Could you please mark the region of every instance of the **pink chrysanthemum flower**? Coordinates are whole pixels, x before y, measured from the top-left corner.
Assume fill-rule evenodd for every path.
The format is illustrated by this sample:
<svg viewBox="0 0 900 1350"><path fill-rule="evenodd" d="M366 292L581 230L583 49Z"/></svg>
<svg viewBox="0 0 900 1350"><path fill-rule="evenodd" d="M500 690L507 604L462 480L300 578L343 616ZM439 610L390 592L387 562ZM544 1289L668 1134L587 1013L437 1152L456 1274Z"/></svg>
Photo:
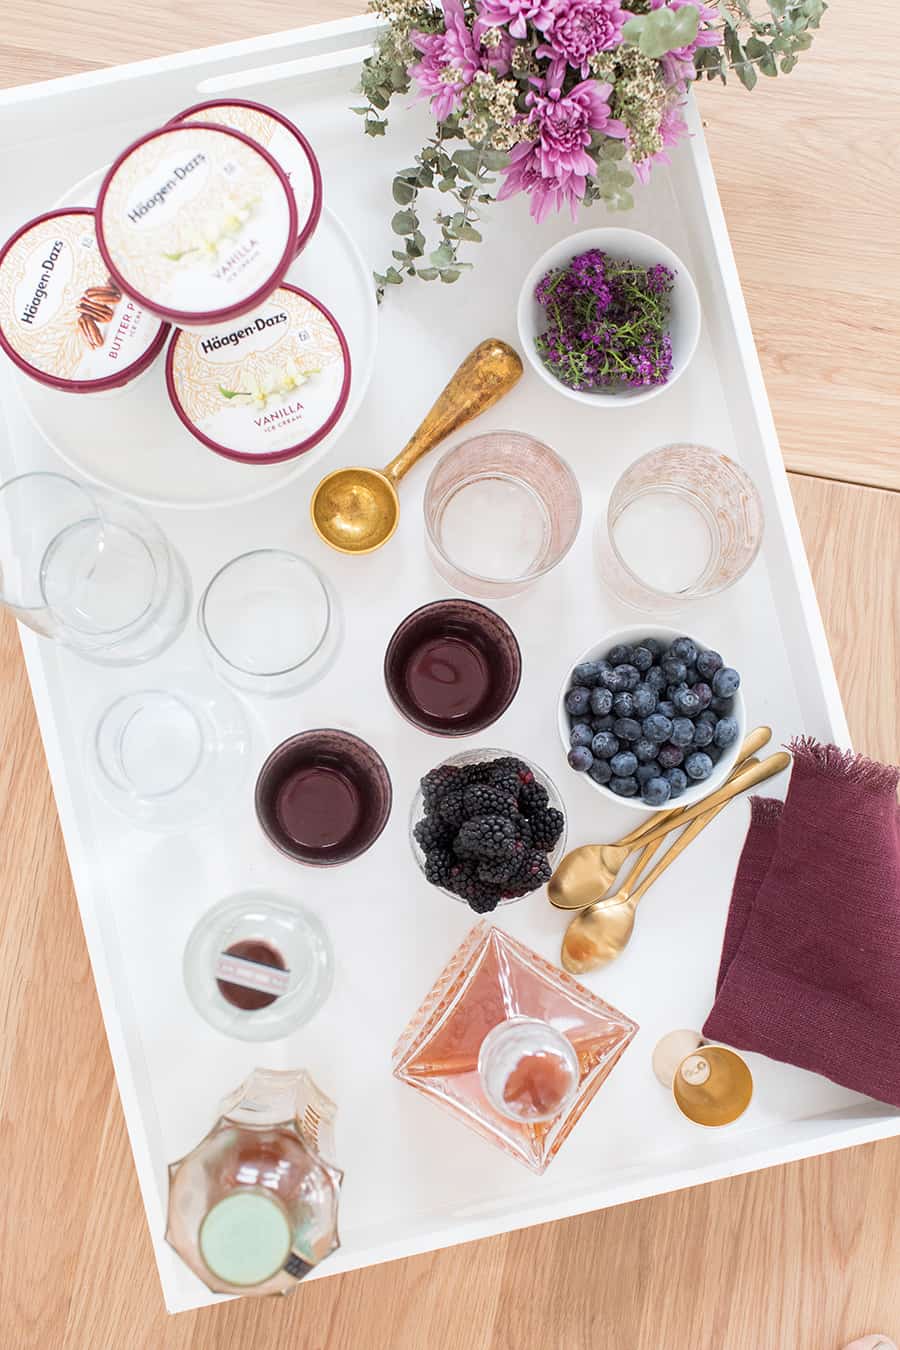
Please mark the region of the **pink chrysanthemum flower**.
<svg viewBox="0 0 900 1350"><path fill-rule="evenodd" d="M592 56L619 46L622 40L622 28L629 16L619 5L618 0L558 0L551 27L547 35L547 42L537 47L536 56L561 59L580 71L584 79L590 73L590 60Z"/></svg>
<svg viewBox="0 0 900 1350"><path fill-rule="evenodd" d="M666 5L674 11L688 4L697 10L700 26L693 42L665 54L660 60L667 85L683 87L695 78L697 73L694 63L694 54L699 48L721 46L723 41L722 33L708 25L715 23L719 18L717 7L705 4L702 0L650 0L653 11Z"/></svg>
<svg viewBox="0 0 900 1350"><path fill-rule="evenodd" d="M472 31L468 28L461 0L444 0L445 32L429 34L416 30L410 31L410 41L422 55L422 59L410 67L410 75L416 80L422 96L430 99L432 111L439 122L459 110L463 91L483 67L477 44Z"/></svg>
<svg viewBox="0 0 900 1350"><path fill-rule="evenodd" d="M546 32L552 23L557 0L482 0L479 9L479 18L487 26L507 27L513 38L522 39L527 36L527 26L529 22L541 32Z"/></svg>
<svg viewBox="0 0 900 1350"><path fill-rule="evenodd" d="M561 75L557 70L543 80L534 80L535 91L527 97L531 106L527 120L537 133L536 140L523 142L513 150L498 199L504 199L522 190L531 196L531 214L540 222L552 210L568 204L575 219L578 203L584 198L587 176L595 172L595 162L587 152L594 131L601 131L608 136L625 137L625 125L609 116L608 96L612 86L593 80L583 81L566 94L561 93Z"/></svg>

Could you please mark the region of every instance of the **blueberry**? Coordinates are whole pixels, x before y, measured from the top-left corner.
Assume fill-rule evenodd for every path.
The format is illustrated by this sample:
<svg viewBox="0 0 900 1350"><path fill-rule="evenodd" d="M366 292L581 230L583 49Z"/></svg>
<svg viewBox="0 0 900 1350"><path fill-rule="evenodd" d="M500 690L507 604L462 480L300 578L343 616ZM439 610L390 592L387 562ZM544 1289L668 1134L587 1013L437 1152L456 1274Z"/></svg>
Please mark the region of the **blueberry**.
<svg viewBox="0 0 900 1350"><path fill-rule="evenodd" d="M589 724L579 723L572 727L570 734L570 746L574 748L579 746L586 747L590 747L594 733Z"/></svg>
<svg viewBox="0 0 900 1350"><path fill-rule="evenodd" d="M722 667L713 674L711 682L713 693L720 698L731 698L737 691L741 682L739 673L731 667Z"/></svg>
<svg viewBox="0 0 900 1350"><path fill-rule="evenodd" d="M657 756L658 761L663 769L669 769L681 765L684 759L684 752L682 748L673 744L670 742L660 747Z"/></svg>
<svg viewBox="0 0 900 1350"><path fill-rule="evenodd" d="M642 640L638 645L650 652L653 659L657 661L662 651L662 647L659 641L651 637L649 637Z"/></svg>
<svg viewBox="0 0 900 1350"><path fill-rule="evenodd" d="M653 777L659 777L662 772L661 767L655 759L648 762L639 764L635 775L642 786Z"/></svg>
<svg viewBox="0 0 900 1350"><path fill-rule="evenodd" d="M659 776L650 779L642 785L642 798L645 803L656 808L663 806L671 797L671 784L664 778Z"/></svg>
<svg viewBox="0 0 900 1350"><path fill-rule="evenodd" d="M583 772L589 769L595 761L590 749L583 746L574 746L568 753L568 761L571 767L579 772Z"/></svg>
<svg viewBox="0 0 900 1350"><path fill-rule="evenodd" d="M582 715L588 711L590 703L590 692L585 686L575 686L568 691L565 697L565 706L567 711L574 716Z"/></svg>
<svg viewBox="0 0 900 1350"><path fill-rule="evenodd" d="M621 689L633 691L640 682L640 673L632 664L621 664L615 667L615 672L619 677L621 684Z"/></svg>
<svg viewBox="0 0 900 1350"><path fill-rule="evenodd" d="M632 647L627 644L618 644L609 651L606 658L612 667L616 667L630 662L632 655Z"/></svg>
<svg viewBox="0 0 900 1350"><path fill-rule="evenodd" d="M731 714L733 707L733 699L729 697L722 697L714 696L711 701L710 706L710 711L717 716L717 721L720 716Z"/></svg>
<svg viewBox="0 0 900 1350"><path fill-rule="evenodd" d="M657 751L657 745L646 737L642 736L631 744L631 749L637 758L642 763L652 762L655 759Z"/></svg>
<svg viewBox="0 0 900 1350"><path fill-rule="evenodd" d="M633 650L631 658L631 663L642 674L650 670L653 663L653 655L644 645L638 645Z"/></svg>
<svg viewBox="0 0 900 1350"><path fill-rule="evenodd" d="M612 776L612 772L608 761L603 759L595 759L588 772L588 776L595 782L602 786L607 784Z"/></svg>
<svg viewBox="0 0 900 1350"><path fill-rule="evenodd" d="M670 738L672 744L682 747L686 747L692 743L694 732L694 724L688 717L678 717L673 720Z"/></svg>
<svg viewBox="0 0 900 1350"><path fill-rule="evenodd" d="M712 649L699 651L696 660L696 664L699 674L708 682L724 664L721 655Z"/></svg>
<svg viewBox="0 0 900 1350"><path fill-rule="evenodd" d="M634 710L634 701L633 696L630 692L622 691L614 696L613 701L613 710L616 716L622 718L629 718L633 716Z"/></svg>
<svg viewBox="0 0 900 1350"><path fill-rule="evenodd" d="M674 704L668 700L660 700L657 705L657 713L672 720L677 714Z"/></svg>
<svg viewBox="0 0 900 1350"><path fill-rule="evenodd" d="M594 736L591 747L592 752L595 757L605 759L611 759L620 750L620 743L617 737L609 731L601 731Z"/></svg>
<svg viewBox="0 0 900 1350"><path fill-rule="evenodd" d="M665 692L667 700L674 702L676 695L689 689L689 687L686 681L682 681L668 685Z"/></svg>
<svg viewBox="0 0 900 1350"><path fill-rule="evenodd" d="M636 777L632 776L613 776L608 785L611 790L618 795L625 797L632 797L638 795L639 787Z"/></svg>
<svg viewBox="0 0 900 1350"><path fill-rule="evenodd" d="M652 742L659 744L668 741L672 731L673 724L671 719L658 711L644 720L642 729L645 737Z"/></svg>
<svg viewBox="0 0 900 1350"><path fill-rule="evenodd" d="M669 648L669 653L689 665L695 663L697 656L697 647L693 640L688 637L680 636L673 640Z"/></svg>
<svg viewBox="0 0 900 1350"><path fill-rule="evenodd" d="M697 695L700 702L700 709L702 711L709 707L711 703L713 695L711 687L706 682L694 682L692 686L692 692Z"/></svg>
<svg viewBox="0 0 900 1350"><path fill-rule="evenodd" d="M688 781L686 775L680 767L663 770L662 777L669 781L671 792L671 797L673 798L681 795L687 787Z"/></svg>
<svg viewBox="0 0 900 1350"><path fill-rule="evenodd" d="M703 722L708 723L713 730L718 720L718 714L710 708L701 712L696 720L697 723Z"/></svg>
<svg viewBox="0 0 900 1350"><path fill-rule="evenodd" d="M665 688L667 681L665 675L660 666L653 666L646 674L644 678L644 683L653 690L658 693Z"/></svg>
<svg viewBox="0 0 900 1350"><path fill-rule="evenodd" d="M724 751L713 743L706 748L706 752L714 764L718 763Z"/></svg>
<svg viewBox="0 0 900 1350"><path fill-rule="evenodd" d="M714 731L714 727L708 722L699 717L693 724L693 729L692 746L696 748L703 748L709 745L713 741Z"/></svg>
<svg viewBox="0 0 900 1350"><path fill-rule="evenodd" d="M603 682L604 686L615 694L626 690L628 683L627 677L621 673L619 668L615 668L606 673L603 678Z"/></svg>
<svg viewBox="0 0 900 1350"><path fill-rule="evenodd" d="M694 685L698 682L700 677L696 665L689 664L687 667L685 679L686 683L690 686Z"/></svg>
<svg viewBox="0 0 900 1350"><path fill-rule="evenodd" d="M572 684L576 686L594 687L598 684L602 670L601 662L589 661L576 666L572 673Z"/></svg>
<svg viewBox="0 0 900 1350"><path fill-rule="evenodd" d="M650 715L656 710L658 699L657 693L647 685L642 683L632 694L633 714L642 719Z"/></svg>
<svg viewBox="0 0 900 1350"><path fill-rule="evenodd" d="M676 709L683 717L695 717L700 711L700 701L697 695L690 689L678 690L678 692L673 701Z"/></svg>
<svg viewBox="0 0 900 1350"><path fill-rule="evenodd" d="M633 776L636 772L638 765L637 757L630 751L621 751L609 761L614 775L620 777L626 777Z"/></svg>
<svg viewBox="0 0 900 1350"><path fill-rule="evenodd" d="M703 781L709 777L713 769L713 762L709 755L702 751L697 751L690 754L684 763L684 769L689 778L698 781Z"/></svg>
<svg viewBox="0 0 900 1350"><path fill-rule="evenodd" d="M614 696L608 688L596 687L591 690L590 701L591 712L596 716L606 716L612 712Z"/></svg>
<svg viewBox="0 0 900 1350"><path fill-rule="evenodd" d="M661 663L661 667L669 684L677 684L685 680L687 669L686 663L674 656L667 655Z"/></svg>
<svg viewBox="0 0 900 1350"><path fill-rule="evenodd" d="M614 724L614 717L610 714L591 719L591 725L594 733L611 730Z"/></svg>
<svg viewBox="0 0 900 1350"><path fill-rule="evenodd" d="M713 737L716 747L724 749L732 745L739 735L739 728L737 720L731 716L725 716L720 719L716 726Z"/></svg>
<svg viewBox="0 0 900 1350"><path fill-rule="evenodd" d="M642 729L641 724L635 718L618 718L614 723L613 730L616 736L621 740L632 742L638 740L641 736Z"/></svg>

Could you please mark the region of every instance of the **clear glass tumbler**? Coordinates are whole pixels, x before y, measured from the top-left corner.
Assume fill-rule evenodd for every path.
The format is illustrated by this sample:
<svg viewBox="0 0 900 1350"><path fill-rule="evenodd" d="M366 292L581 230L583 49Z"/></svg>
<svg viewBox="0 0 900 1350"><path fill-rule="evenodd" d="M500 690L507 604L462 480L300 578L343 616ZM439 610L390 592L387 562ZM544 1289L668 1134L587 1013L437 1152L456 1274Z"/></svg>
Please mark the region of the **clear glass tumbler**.
<svg viewBox="0 0 900 1350"><path fill-rule="evenodd" d="M424 498L427 550L437 572L454 588L477 598L493 599L518 594L557 565L565 556L578 534L582 510L580 487L570 468L550 447L528 435L512 431L494 431L467 440L444 455L429 476Z"/></svg>
<svg viewBox="0 0 900 1350"><path fill-rule="evenodd" d="M660 618L683 609L689 603L727 589L745 573L758 554L764 531L763 507L757 490L749 476L730 457L704 446L682 443L665 446L643 455L630 466L613 487L605 517L599 522L596 539L597 560L603 582L620 601Z"/></svg>
<svg viewBox="0 0 900 1350"><path fill-rule="evenodd" d="M90 733L86 757L96 789L106 803L142 827L161 830L182 829L206 820L220 819L222 811L249 780L252 743L243 703L208 672L199 675L184 673L173 688L143 688L123 694L104 709Z"/></svg>
<svg viewBox="0 0 900 1350"><path fill-rule="evenodd" d="M245 553L225 564L210 581L200 601L198 621L214 670L226 681L245 692L271 696L285 695L318 681L333 661L340 643L340 619L336 598L327 582L310 561L286 551L266 549Z"/></svg>
<svg viewBox="0 0 900 1350"><path fill-rule="evenodd" d="M166 648L182 631L190 606L190 583L182 561L157 525L139 508L113 494L83 486L62 474L38 472L19 476L0 486L0 600L20 622L72 649L91 661L109 665L128 665L146 661Z"/></svg>

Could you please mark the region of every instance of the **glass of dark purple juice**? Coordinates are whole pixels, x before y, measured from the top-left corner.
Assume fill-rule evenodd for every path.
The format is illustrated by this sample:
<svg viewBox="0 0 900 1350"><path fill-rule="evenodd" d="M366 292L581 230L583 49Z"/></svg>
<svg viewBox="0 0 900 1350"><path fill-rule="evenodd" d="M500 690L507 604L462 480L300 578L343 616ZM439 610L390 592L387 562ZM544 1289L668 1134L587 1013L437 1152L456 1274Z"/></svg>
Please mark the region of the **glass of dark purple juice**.
<svg viewBox="0 0 900 1350"><path fill-rule="evenodd" d="M295 860L314 866L336 865L350 861L365 852L380 835L389 817L392 799L391 780L383 760L369 744L348 732L332 729L317 729L295 735L279 745L267 758L258 777L255 796L257 816L264 833L279 850Z"/></svg>
<svg viewBox="0 0 900 1350"><path fill-rule="evenodd" d="M387 648L384 665L385 682L392 701L404 717L418 728L439 736L466 736L480 731L494 723L509 706L518 690L521 673L521 653L516 637L506 622L490 609L470 601L452 599L430 603L411 613L397 628Z"/></svg>

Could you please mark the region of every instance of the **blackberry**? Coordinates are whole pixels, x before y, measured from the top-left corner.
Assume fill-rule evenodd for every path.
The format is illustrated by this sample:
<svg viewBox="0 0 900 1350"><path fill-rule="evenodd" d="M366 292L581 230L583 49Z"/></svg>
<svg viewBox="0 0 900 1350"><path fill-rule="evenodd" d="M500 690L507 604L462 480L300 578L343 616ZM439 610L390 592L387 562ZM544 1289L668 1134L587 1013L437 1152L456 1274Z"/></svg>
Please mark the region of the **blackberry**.
<svg viewBox="0 0 900 1350"><path fill-rule="evenodd" d="M504 884L510 880L523 862L526 851L526 845L521 841L517 841L515 845L515 851L504 858L480 862L477 867L477 876L479 880L489 884Z"/></svg>
<svg viewBox="0 0 900 1350"><path fill-rule="evenodd" d="M480 761L461 766L460 772L460 787L487 783L490 779L490 773L492 766L490 762Z"/></svg>
<svg viewBox="0 0 900 1350"><path fill-rule="evenodd" d="M492 761L488 761L486 766L489 772L489 780L493 782L498 777L513 775L521 782L531 781L534 777L528 766L520 759L508 755Z"/></svg>
<svg viewBox="0 0 900 1350"><path fill-rule="evenodd" d="M544 811L536 813L530 817L531 834L535 848L540 849L547 853L552 851L562 833L564 825L564 818L561 812L552 807Z"/></svg>
<svg viewBox="0 0 900 1350"><path fill-rule="evenodd" d="M452 787L456 785L456 781L460 776L460 771L456 766L448 765L443 765L435 768L423 777L420 784L426 808L430 808Z"/></svg>
<svg viewBox="0 0 900 1350"><path fill-rule="evenodd" d="M504 898L520 897L533 891L548 882L552 874L552 870L544 853L538 849L526 850L524 857L507 882L502 886L502 894Z"/></svg>
<svg viewBox="0 0 900 1350"><path fill-rule="evenodd" d="M515 840L515 830L511 819L498 816L484 816L479 818L467 821L462 825L454 841L454 851L460 855L485 860L499 859L512 853Z"/></svg>
<svg viewBox="0 0 900 1350"><path fill-rule="evenodd" d="M447 848L437 847L428 852L426 856L424 871L425 877L430 883L445 888L449 887L452 871L456 861L452 853Z"/></svg>
<svg viewBox="0 0 900 1350"><path fill-rule="evenodd" d="M546 789L540 784L534 780L532 775L532 781L521 787L519 794L519 809L522 814L530 817L546 809L549 802L549 798Z"/></svg>
<svg viewBox="0 0 900 1350"><path fill-rule="evenodd" d="M458 830L466 818L464 808L464 795L462 791L452 791L444 794L437 803L432 813L436 822L446 828L453 830Z"/></svg>
<svg viewBox="0 0 900 1350"><path fill-rule="evenodd" d="M453 837L454 831L441 821L431 816L427 816L417 822L414 828L414 836L423 850L427 854L433 849L443 847L449 847Z"/></svg>
<svg viewBox="0 0 900 1350"><path fill-rule="evenodd" d="M501 897L500 887L480 880L475 870L468 866L458 866L453 869L447 888L466 902L477 913L485 913L495 909Z"/></svg>
<svg viewBox="0 0 900 1350"><path fill-rule="evenodd" d="M523 841L527 846L532 847L532 832L530 819L517 811L511 818L515 829L517 839Z"/></svg>
<svg viewBox="0 0 900 1350"><path fill-rule="evenodd" d="M483 816L510 816L518 810L516 796L500 791L489 785L473 785L464 789L462 796L464 815L467 820Z"/></svg>

